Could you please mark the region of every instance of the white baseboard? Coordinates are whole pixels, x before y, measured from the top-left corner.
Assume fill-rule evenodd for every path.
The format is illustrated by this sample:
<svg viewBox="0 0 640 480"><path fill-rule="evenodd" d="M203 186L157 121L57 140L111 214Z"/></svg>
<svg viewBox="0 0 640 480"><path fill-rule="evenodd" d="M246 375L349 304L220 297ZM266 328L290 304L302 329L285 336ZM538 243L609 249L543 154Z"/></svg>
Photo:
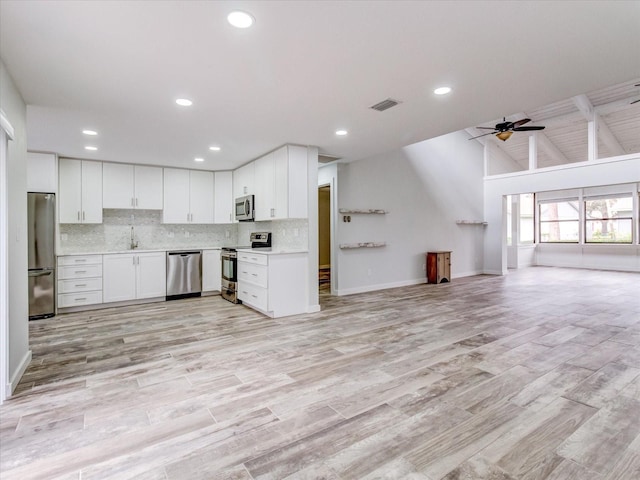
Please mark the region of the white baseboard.
<svg viewBox="0 0 640 480"><path fill-rule="evenodd" d="M337 290L336 295L340 296L363 293L387 289L413 285L422 284L427 282L426 278L421 278L419 279L409 280L405 281L395 282L384 284L379 284L345 289L341 289Z"/></svg>
<svg viewBox="0 0 640 480"><path fill-rule="evenodd" d="M19 365L17 369L12 376L10 381L7 387L6 397L9 398L17 386L19 382L29 365L32 359L32 352L30 349L25 355Z"/></svg>
<svg viewBox="0 0 640 480"><path fill-rule="evenodd" d="M315 305L312 305L308 306L307 311L307 313L316 313L321 311L321 308L319 304Z"/></svg>
<svg viewBox="0 0 640 480"><path fill-rule="evenodd" d="M501 276L506 274L508 272L497 271L499 270L485 270L481 273L488 275L499 275Z"/></svg>
<svg viewBox="0 0 640 480"><path fill-rule="evenodd" d="M473 271L464 272L453 274L452 275L452 279L467 277L471 276L480 275L484 273L483 271L479 271L475 270Z"/></svg>

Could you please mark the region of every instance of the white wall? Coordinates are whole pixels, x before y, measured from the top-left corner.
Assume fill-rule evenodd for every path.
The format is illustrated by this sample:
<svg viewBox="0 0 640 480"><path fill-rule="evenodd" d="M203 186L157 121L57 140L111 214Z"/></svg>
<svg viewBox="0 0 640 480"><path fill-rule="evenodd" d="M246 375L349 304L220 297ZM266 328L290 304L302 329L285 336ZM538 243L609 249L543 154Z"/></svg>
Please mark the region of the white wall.
<svg viewBox="0 0 640 480"><path fill-rule="evenodd" d="M483 148L476 142L469 142L465 132L457 132L414 144L392 152L351 163L339 165L338 207L348 209L383 209L390 212L385 215L351 214L351 223L344 223L340 214L337 223L337 243L387 242L386 248L336 249L338 268L338 294L346 294L424 282L426 277L424 268L426 251L435 250L452 250L452 278L481 273L483 269L483 227L479 225L457 225L456 220L483 220Z"/></svg>
<svg viewBox="0 0 640 480"><path fill-rule="evenodd" d="M26 106L2 60L0 58L0 107L15 130L15 139L9 142L7 160L8 232L9 322L9 336L8 340L9 356L9 376L10 388L14 389L31 358L28 341L28 294L27 271L28 267L27 256L27 197L26 193L27 163Z"/></svg>
<svg viewBox="0 0 640 480"><path fill-rule="evenodd" d="M488 223L485 240L484 273L506 274L507 272L503 227L503 195L563 190L605 185L613 185L640 181L640 155L634 154L602 160L577 163L525 172L485 178L485 189L484 206L486 219ZM536 264L548 264L549 259L555 258L554 264L558 266L579 266L585 268L611 268L620 269L620 266L628 266L628 270L638 270L638 245L602 246L564 245L537 245ZM544 254L551 255L545 260L540 256Z"/></svg>

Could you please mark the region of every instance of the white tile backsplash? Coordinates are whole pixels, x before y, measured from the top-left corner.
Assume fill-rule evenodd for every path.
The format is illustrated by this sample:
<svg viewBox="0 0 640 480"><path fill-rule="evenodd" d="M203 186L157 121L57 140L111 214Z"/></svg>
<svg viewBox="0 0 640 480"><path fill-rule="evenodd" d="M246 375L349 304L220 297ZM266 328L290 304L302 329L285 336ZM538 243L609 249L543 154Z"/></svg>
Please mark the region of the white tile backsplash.
<svg viewBox="0 0 640 480"><path fill-rule="evenodd" d="M60 224L59 254L119 251L128 250L130 246L131 227L133 227L139 250L220 247L226 245L250 245L249 237L251 232L260 231L272 231L273 250L308 250L308 219L281 220L265 222L246 222L234 224L208 225L192 225L162 224L162 212L154 210L126 210L104 209L102 224Z"/></svg>

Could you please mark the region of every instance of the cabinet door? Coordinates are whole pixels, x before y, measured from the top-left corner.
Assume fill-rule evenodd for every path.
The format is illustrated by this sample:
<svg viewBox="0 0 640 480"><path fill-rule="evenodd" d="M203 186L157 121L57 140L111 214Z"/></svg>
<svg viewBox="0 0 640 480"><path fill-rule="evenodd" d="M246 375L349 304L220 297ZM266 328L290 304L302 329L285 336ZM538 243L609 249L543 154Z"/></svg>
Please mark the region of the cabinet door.
<svg viewBox="0 0 640 480"><path fill-rule="evenodd" d="M233 223L234 203L233 194L232 171L225 171L223 172L214 172L214 223L218 224Z"/></svg>
<svg viewBox="0 0 640 480"><path fill-rule="evenodd" d="M202 287L203 291L221 291L221 260L220 256L221 252L220 250L204 250L202 258Z"/></svg>
<svg viewBox="0 0 640 480"><path fill-rule="evenodd" d="M252 162L237 169L233 172L234 199L246 195L255 194L254 188L255 166L255 162Z"/></svg>
<svg viewBox="0 0 640 480"><path fill-rule="evenodd" d="M109 163L103 163L103 208L114 209L129 209L134 208L134 169L133 165Z"/></svg>
<svg viewBox="0 0 640 480"><path fill-rule="evenodd" d="M163 175L162 168L154 167L141 166L135 165L135 190L135 208L141 209L163 210Z"/></svg>
<svg viewBox="0 0 640 480"><path fill-rule="evenodd" d="M165 252L153 252L151 253L145 253L136 255L136 294L136 298L140 299L147 298L162 297L166 295L166 256Z"/></svg>
<svg viewBox="0 0 640 480"><path fill-rule="evenodd" d="M274 152L273 197L273 213L272 217L275 219L284 219L289 218L289 162L288 149L286 146Z"/></svg>
<svg viewBox="0 0 640 480"><path fill-rule="evenodd" d="M214 217L214 177L213 172L203 171L190 171L190 222L200 224L209 224L213 223Z"/></svg>
<svg viewBox="0 0 640 480"><path fill-rule="evenodd" d="M136 258L134 254L111 254L103 256L103 303L122 301L135 299L136 295Z"/></svg>
<svg viewBox="0 0 640 480"><path fill-rule="evenodd" d="M58 200L59 214L59 223L81 223L81 217L82 187L81 160L59 159L59 196Z"/></svg>
<svg viewBox="0 0 640 480"><path fill-rule="evenodd" d="M287 192L287 197L286 201L283 196L276 200L276 217L281 218L308 218L308 190L309 192L307 148L298 146L288 146L284 147L287 152L287 164L285 168L282 162L280 167L276 167L276 193L278 196L281 192ZM278 211L286 208L286 212L281 216ZM286 174L282 170L286 168Z"/></svg>
<svg viewBox="0 0 640 480"><path fill-rule="evenodd" d="M255 161L255 180L254 184L255 206L255 221L262 221L271 220L274 214L274 153L269 154L260 158Z"/></svg>
<svg viewBox="0 0 640 480"><path fill-rule="evenodd" d="M82 223L92 223L97 224L102 223L102 189L103 185L102 176L102 162L88 161L82 161Z"/></svg>
<svg viewBox="0 0 640 480"><path fill-rule="evenodd" d="M164 192L163 205L163 223L167 223L180 224L189 223L189 213L189 170L165 168L163 172L163 188Z"/></svg>

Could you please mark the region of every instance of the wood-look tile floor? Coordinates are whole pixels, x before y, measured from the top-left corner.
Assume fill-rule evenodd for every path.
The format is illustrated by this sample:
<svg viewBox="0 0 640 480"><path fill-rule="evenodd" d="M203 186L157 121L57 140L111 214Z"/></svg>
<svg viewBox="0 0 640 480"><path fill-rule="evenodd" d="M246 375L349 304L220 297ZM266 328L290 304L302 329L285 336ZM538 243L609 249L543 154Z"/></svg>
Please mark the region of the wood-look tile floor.
<svg viewBox="0 0 640 480"><path fill-rule="evenodd" d="M640 478L640 274L535 267L514 272L504 277L482 276L454 280L451 284L414 286L345 297L322 296L323 312L274 320L214 297L71 314L29 323L33 359L15 395L0 408L0 477L8 479L169 479L527 479L619 480Z"/></svg>

